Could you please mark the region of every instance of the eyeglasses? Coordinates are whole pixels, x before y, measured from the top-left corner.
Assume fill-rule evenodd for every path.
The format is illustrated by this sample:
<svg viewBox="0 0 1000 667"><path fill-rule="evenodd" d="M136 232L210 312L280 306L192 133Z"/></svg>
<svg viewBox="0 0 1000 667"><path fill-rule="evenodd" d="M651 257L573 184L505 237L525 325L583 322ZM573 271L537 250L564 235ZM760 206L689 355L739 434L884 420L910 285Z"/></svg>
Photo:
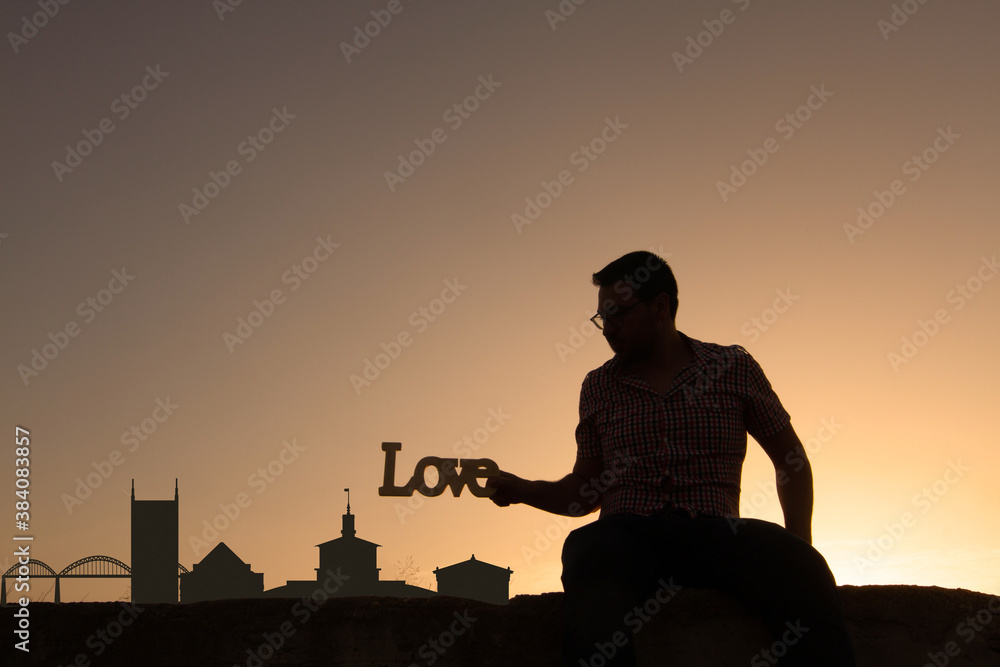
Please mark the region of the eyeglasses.
<svg viewBox="0 0 1000 667"><path fill-rule="evenodd" d="M610 320L617 326L622 326L625 314L630 310L645 301L639 301L624 308L618 308L614 314L609 314L598 312L590 319L599 330L603 330L606 322Z"/></svg>

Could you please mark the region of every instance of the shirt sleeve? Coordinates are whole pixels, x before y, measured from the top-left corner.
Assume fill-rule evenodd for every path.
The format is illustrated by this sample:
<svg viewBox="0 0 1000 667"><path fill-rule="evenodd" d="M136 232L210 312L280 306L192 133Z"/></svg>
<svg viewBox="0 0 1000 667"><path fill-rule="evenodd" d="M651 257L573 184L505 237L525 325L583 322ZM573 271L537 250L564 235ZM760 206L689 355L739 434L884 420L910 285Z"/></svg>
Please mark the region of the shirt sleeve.
<svg viewBox="0 0 1000 667"><path fill-rule="evenodd" d="M744 373L746 397L744 416L747 431L755 440L759 441L780 431L790 424L790 418L756 360L744 348L740 347L744 361Z"/></svg>
<svg viewBox="0 0 1000 667"><path fill-rule="evenodd" d="M585 377L581 390L579 414L580 420L575 432L577 444L577 459L600 458L602 454L599 437L595 422L596 404L594 386L595 380L593 371Z"/></svg>

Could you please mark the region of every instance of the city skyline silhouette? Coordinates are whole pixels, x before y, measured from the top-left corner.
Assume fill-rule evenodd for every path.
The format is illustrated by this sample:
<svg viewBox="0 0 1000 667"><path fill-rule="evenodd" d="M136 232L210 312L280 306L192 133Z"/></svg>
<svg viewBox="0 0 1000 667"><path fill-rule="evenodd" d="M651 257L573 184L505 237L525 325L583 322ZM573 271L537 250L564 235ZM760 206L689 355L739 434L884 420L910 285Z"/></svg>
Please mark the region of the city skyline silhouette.
<svg viewBox="0 0 1000 667"><path fill-rule="evenodd" d="M509 595L509 581L512 570L476 560L474 554L469 560L434 569L438 582L443 581L443 591L412 585L403 580L381 579L375 551L380 545L356 537L355 515L351 513L348 488L343 489L348 495L346 511L342 516L341 536L316 545L320 551L315 580L286 580L285 584L265 589L263 572L256 572L223 541L218 542L200 561L192 563L190 570L177 561L178 541L179 483L176 479L174 500L136 499L133 479L130 518L131 557L126 563L105 555L94 555L80 559L57 573L39 558L33 558L32 577L54 577L55 602L60 602L60 579L99 576L111 576L128 579L131 601L136 604L165 603L187 603L211 600L276 597L307 597L328 581L335 581L335 591L327 590L334 597L365 595L400 597L429 597L440 594L506 605ZM97 561L99 565L113 564L109 574L73 574L76 565L86 561ZM4 572L3 603L7 603L7 588L12 588L17 566Z"/></svg>

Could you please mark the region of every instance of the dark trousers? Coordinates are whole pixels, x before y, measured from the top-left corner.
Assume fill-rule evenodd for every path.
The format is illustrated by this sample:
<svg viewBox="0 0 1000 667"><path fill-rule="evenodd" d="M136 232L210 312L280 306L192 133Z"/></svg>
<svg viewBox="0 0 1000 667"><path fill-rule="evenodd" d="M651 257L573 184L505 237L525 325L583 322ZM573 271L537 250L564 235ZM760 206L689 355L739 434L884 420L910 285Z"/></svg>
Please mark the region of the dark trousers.
<svg viewBox="0 0 1000 667"><path fill-rule="evenodd" d="M856 664L833 574L823 558L813 547L776 524L756 519L692 518L670 514L650 516L622 514L605 517L571 532L564 543L562 580L565 593L563 664L574 667L636 664L631 640L633 630L641 629L641 615L633 611L651 599L668 605L676 586L717 589L733 597L761 616L776 642L781 641L779 666L852 667Z"/></svg>

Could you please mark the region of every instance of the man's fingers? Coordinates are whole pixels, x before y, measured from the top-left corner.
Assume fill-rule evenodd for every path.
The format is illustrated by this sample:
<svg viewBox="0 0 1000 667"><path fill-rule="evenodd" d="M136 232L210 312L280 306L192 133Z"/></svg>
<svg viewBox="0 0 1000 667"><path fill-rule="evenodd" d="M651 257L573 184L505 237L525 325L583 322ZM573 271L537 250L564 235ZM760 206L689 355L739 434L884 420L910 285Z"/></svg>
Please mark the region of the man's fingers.
<svg viewBox="0 0 1000 667"><path fill-rule="evenodd" d="M508 487L511 475L501 470L498 475L487 478L486 483L486 487L494 491L489 497L498 507L505 507L510 505L510 499L506 491Z"/></svg>
<svg viewBox="0 0 1000 667"><path fill-rule="evenodd" d="M501 470L498 475L491 476L487 478L486 486L492 488L501 489L505 487L509 481L511 477L510 473L505 472Z"/></svg>

